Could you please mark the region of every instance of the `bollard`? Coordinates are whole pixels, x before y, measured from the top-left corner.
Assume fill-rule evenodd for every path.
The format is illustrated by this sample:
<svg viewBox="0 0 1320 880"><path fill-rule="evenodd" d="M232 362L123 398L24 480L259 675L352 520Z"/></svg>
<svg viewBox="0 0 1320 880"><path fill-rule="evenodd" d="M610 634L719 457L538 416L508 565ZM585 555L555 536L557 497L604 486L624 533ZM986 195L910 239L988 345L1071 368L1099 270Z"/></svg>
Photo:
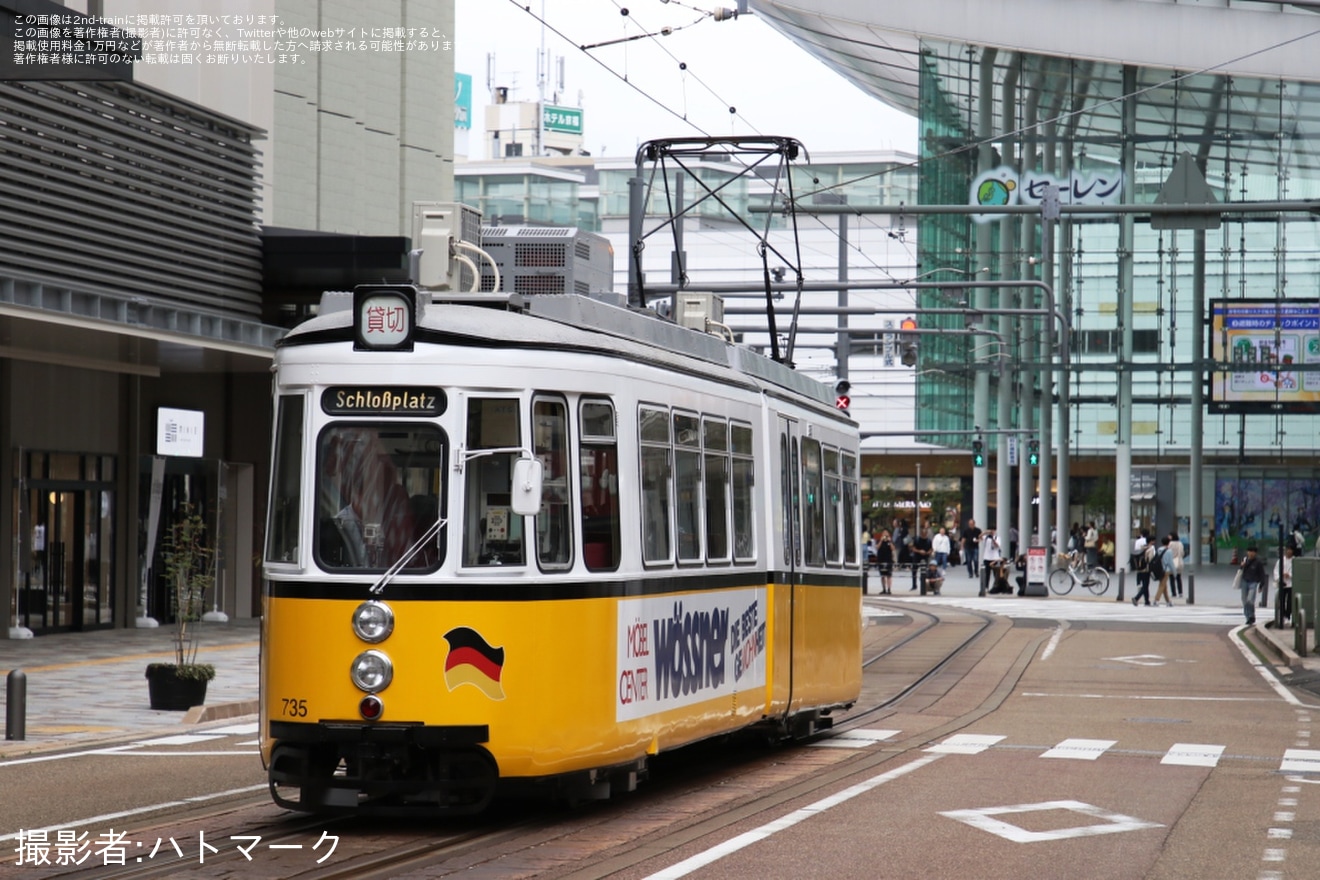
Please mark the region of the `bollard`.
<svg viewBox="0 0 1320 880"><path fill-rule="evenodd" d="M1295 632L1295 644L1294 648L1299 657L1307 657L1306 614L1305 610L1300 608L1295 610L1293 617Z"/></svg>
<svg viewBox="0 0 1320 880"><path fill-rule="evenodd" d="M1193 605L1195 601L1195 574L1189 571L1186 576L1187 582L1186 597L1186 604Z"/></svg>
<svg viewBox="0 0 1320 880"><path fill-rule="evenodd" d="M1283 627L1284 614L1283 616L1283 606L1279 599L1277 592L1274 607L1274 612L1272 626L1275 630L1281 630Z"/></svg>
<svg viewBox="0 0 1320 880"><path fill-rule="evenodd" d="M25 740L26 674L20 669L10 670L7 677L6 740Z"/></svg>
<svg viewBox="0 0 1320 880"><path fill-rule="evenodd" d="M1117 602L1121 603L1124 601L1125 585L1125 579L1126 569L1119 568L1118 574Z"/></svg>

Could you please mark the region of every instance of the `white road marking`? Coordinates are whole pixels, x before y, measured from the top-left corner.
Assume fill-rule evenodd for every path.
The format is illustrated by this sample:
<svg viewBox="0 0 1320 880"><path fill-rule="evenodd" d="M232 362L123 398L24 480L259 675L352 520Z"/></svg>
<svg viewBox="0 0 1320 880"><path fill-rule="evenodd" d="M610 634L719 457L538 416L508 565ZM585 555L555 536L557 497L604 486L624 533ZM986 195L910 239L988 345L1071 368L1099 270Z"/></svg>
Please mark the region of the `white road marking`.
<svg viewBox="0 0 1320 880"><path fill-rule="evenodd" d="M1285 860L1286 856L1286 850L1280 849L1266 849L1263 856L1263 861L1272 862L1281 862Z"/></svg>
<svg viewBox="0 0 1320 880"><path fill-rule="evenodd" d="M1070 738L1063 741L1039 756L1043 758L1052 758L1082 760L1095 760L1107 750L1115 745L1116 741L1091 739Z"/></svg>
<svg viewBox="0 0 1320 880"><path fill-rule="evenodd" d="M1259 697L1213 697L1178 695L1148 695L1088 694L1034 692L1024 692L1020 695L1024 697L1049 698L1084 699L1109 699L1151 701L1227 702L1232 703L1247 703L1256 702L1275 703L1275 699Z"/></svg>
<svg viewBox="0 0 1320 880"><path fill-rule="evenodd" d="M258 733L259 727L258 722L245 722L247 723L236 724L218 728L209 728L203 732L208 734L243 735L254 734Z"/></svg>
<svg viewBox="0 0 1320 880"><path fill-rule="evenodd" d="M839 732L831 737L811 743L810 747L843 748L859 749L867 747L891 738L902 732L897 730L858 729Z"/></svg>
<svg viewBox="0 0 1320 880"><path fill-rule="evenodd" d="M1280 768L1281 772L1295 773L1304 772L1320 772L1320 751L1299 749L1286 749Z"/></svg>
<svg viewBox="0 0 1320 880"><path fill-rule="evenodd" d="M939 754L961 754L966 755L979 754L1006 738L1004 736L957 734L950 737L940 744L924 749L925 752Z"/></svg>
<svg viewBox="0 0 1320 880"><path fill-rule="evenodd" d="M121 753L127 757L180 757L184 758L193 757L238 756L250 756L259 754L259 750L254 748L247 750L215 750L193 751L134 751Z"/></svg>
<svg viewBox="0 0 1320 880"><path fill-rule="evenodd" d="M1159 823L1153 823L1109 811L1077 801L1064 800L1033 804L1023 804L1003 807L950 811L939 814L1017 843L1043 842L1162 827ZM1041 832L1033 832L992 817L999 815L1046 811L1065 810L1101 820L1100 824L1087 825Z"/></svg>
<svg viewBox="0 0 1320 880"><path fill-rule="evenodd" d="M863 782L734 838L663 870L650 875L644 880L674 880L766 838L777 832L788 828L888 782L912 772L940 759L942 755L931 755L920 758Z"/></svg>
<svg viewBox="0 0 1320 880"><path fill-rule="evenodd" d="M1268 838L1273 839L1291 839L1293 834L1292 829L1284 828L1269 828L1267 834Z"/></svg>
<svg viewBox="0 0 1320 880"><path fill-rule="evenodd" d="M210 742L223 738L223 734L219 735L195 734L179 734L151 739L135 741L137 745L149 746L170 745L190 745L199 743Z"/></svg>
<svg viewBox="0 0 1320 880"><path fill-rule="evenodd" d="M1247 646L1240 633L1247 627L1239 626L1234 632L1239 638L1230 638L1229 641L1237 647L1244 657L1258 672L1271 688L1287 702L1298 707L1306 706L1287 687L1283 685L1255 655Z"/></svg>
<svg viewBox="0 0 1320 880"><path fill-rule="evenodd" d="M1056 629L1052 637L1043 651L1040 659L1042 662L1048 660L1055 650L1060 641L1067 625L1061 623Z"/></svg>
<svg viewBox="0 0 1320 880"><path fill-rule="evenodd" d="M1109 657L1104 659L1138 666L1149 667L1159 667L1168 664L1168 659L1160 655L1146 654L1142 655L1131 655L1119 657Z"/></svg>
<svg viewBox="0 0 1320 880"><path fill-rule="evenodd" d="M89 826L123 818L196 803L202 803L220 798L266 790L268 786L264 784L175 800L123 811L74 820L40 829L26 829L22 831L0 836L0 842L17 839L20 834L29 834L33 831L46 831Z"/></svg>
<svg viewBox="0 0 1320 880"><path fill-rule="evenodd" d="M1175 743L1168 751L1162 759L1161 764L1188 766L1215 767L1226 748L1221 745Z"/></svg>

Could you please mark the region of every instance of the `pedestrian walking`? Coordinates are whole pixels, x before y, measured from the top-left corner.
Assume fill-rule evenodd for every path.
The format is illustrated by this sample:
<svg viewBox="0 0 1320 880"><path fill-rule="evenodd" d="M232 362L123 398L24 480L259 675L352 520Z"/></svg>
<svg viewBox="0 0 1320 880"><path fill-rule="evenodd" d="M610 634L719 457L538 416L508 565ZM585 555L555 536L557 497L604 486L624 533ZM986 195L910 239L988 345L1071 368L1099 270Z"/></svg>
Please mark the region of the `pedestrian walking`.
<svg viewBox="0 0 1320 880"><path fill-rule="evenodd" d="M1293 561L1295 554L1294 545L1287 545L1284 550L1284 557L1276 563L1273 574L1276 593L1276 605L1281 611L1280 620L1286 623L1291 616Z"/></svg>
<svg viewBox="0 0 1320 880"><path fill-rule="evenodd" d="M1257 593L1266 577L1266 572L1263 562L1257 555L1257 548L1256 544L1249 544L1245 560L1241 563L1238 575L1245 619L1248 626L1255 624L1255 605Z"/></svg>
<svg viewBox="0 0 1320 880"><path fill-rule="evenodd" d="M941 527L932 539L932 548L935 562L939 570L941 578L943 577L947 566L951 543L945 528Z"/></svg>
<svg viewBox="0 0 1320 880"><path fill-rule="evenodd" d="M1158 587L1154 599L1154 604L1159 605L1162 598L1167 606L1171 607L1172 603L1168 592L1170 579L1172 575L1173 561L1170 537L1166 536L1161 540L1160 548L1155 551L1158 559L1158 565L1152 566L1151 576L1158 576L1159 580Z"/></svg>
<svg viewBox="0 0 1320 880"><path fill-rule="evenodd" d="M1185 548L1175 529L1169 535L1173 561L1173 567L1171 571L1171 592L1174 597L1181 597L1183 593L1183 575Z"/></svg>
<svg viewBox="0 0 1320 880"><path fill-rule="evenodd" d="M1145 606L1150 606L1149 588L1150 584L1150 572L1149 563L1155 549L1149 545L1148 530L1142 529L1138 537L1133 543L1132 567L1136 574L1138 589L1132 600L1134 606L1138 605L1140 601L1144 601Z"/></svg>
<svg viewBox="0 0 1320 880"><path fill-rule="evenodd" d="M881 595L892 595L892 578L895 561L895 548L889 532L882 529L879 541L876 546L876 563L881 582Z"/></svg>
<svg viewBox="0 0 1320 880"><path fill-rule="evenodd" d="M1083 536L1083 546L1086 556L1086 564L1088 568L1092 568L1098 565L1098 546L1099 534L1093 521L1087 524L1086 530Z"/></svg>
<svg viewBox="0 0 1320 880"><path fill-rule="evenodd" d="M976 578L979 574L979 560L980 542L982 535L982 530L977 527L974 519L969 519L963 534L962 548L969 577Z"/></svg>

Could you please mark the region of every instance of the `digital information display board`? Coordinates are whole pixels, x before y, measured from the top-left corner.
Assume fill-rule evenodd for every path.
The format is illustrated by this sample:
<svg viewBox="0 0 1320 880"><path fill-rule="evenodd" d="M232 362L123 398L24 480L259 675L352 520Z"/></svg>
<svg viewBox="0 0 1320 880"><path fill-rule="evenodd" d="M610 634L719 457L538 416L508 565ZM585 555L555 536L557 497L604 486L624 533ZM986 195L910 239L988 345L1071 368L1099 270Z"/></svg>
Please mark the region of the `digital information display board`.
<svg viewBox="0 0 1320 880"><path fill-rule="evenodd" d="M1320 302L1284 302L1272 300L1215 300L1210 302L1210 357L1214 364L1211 374L1209 411L1229 413L1293 412L1320 412Z"/></svg>

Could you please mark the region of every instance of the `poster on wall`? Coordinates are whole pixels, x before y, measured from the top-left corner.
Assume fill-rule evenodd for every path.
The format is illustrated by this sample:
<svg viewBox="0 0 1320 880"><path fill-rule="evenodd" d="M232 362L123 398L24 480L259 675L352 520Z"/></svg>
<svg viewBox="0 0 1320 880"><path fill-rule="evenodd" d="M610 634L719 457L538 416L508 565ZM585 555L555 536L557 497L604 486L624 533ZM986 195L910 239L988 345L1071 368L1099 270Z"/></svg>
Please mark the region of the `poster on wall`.
<svg viewBox="0 0 1320 880"><path fill-rule="evenodd" d="M1283 302L1272 300L1215 300L1210 303L1210 357L1214 364L1211 374L1209 411L1223 413L1320 412L1320 302Z"/></svg>

